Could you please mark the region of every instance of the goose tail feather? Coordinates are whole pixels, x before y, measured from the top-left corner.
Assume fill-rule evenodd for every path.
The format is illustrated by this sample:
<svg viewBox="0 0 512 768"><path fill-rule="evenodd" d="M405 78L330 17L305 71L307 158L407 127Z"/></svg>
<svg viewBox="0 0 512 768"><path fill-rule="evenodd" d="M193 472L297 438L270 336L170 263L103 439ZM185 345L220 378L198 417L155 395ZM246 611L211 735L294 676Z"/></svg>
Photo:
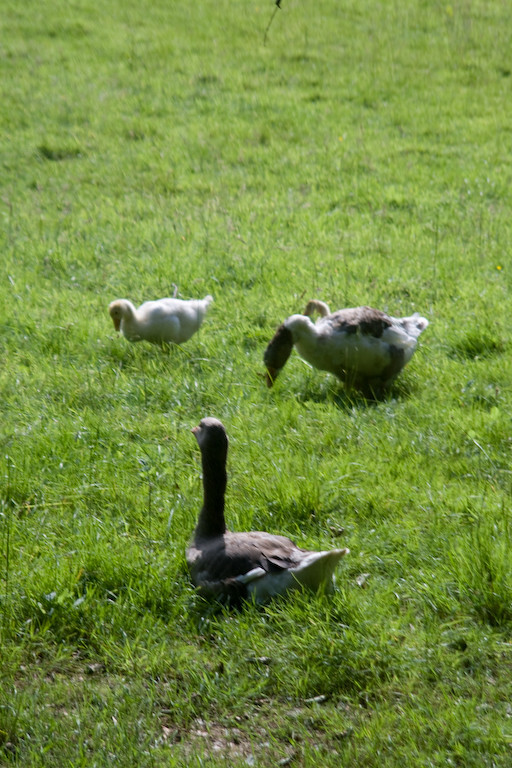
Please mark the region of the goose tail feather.
<svg viewBox="0 0 512 768"><path fill-rule="evenodd" d="M310 589L316 590L324 585L328 587L331 585L335 569L342 557L349 553L349 549L345 548L344 549L318 552L311 552L298 567L291 571L294 577L301 585Z"/></svg>

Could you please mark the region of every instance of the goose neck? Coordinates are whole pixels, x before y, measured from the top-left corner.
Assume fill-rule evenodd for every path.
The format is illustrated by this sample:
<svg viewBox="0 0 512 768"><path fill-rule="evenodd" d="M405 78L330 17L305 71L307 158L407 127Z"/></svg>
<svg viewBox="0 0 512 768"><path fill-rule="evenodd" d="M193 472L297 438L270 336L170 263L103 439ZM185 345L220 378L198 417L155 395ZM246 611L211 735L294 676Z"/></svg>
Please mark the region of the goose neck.
<svg viewBox="0 0 512 768"><path fill-rule="evenodd" d="M227 482L226 461L224 456L213 456L203 451L202 456L203 478L203 504L196 529L196 537L206 538L223 535L226 531L226 527L224 514L225 500L225 493Z"/></svg>
<svg viewBox="0 0 512 768"><path fill-rule="evenodd" d="M285 325L291 332L294 342L302 338L315 336L317 333L317 329L315 325L308 316L296 314L291 316L286 320Z"/></svg>

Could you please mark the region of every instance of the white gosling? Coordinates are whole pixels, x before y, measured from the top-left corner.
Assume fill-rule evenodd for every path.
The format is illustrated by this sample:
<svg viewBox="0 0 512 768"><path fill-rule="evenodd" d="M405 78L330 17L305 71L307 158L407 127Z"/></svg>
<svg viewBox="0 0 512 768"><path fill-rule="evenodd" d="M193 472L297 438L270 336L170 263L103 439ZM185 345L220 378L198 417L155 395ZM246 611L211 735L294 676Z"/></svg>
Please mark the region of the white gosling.
<svg viewBox="0 0 512 768"><path fill-rule="evenodd" d="M228 440L225 428L219 420L209 417L201 420L200 424L192 430L201 449L203 474L203 504L193 538L186 552L186 558L193 582L204 596L237 602L243 599L253 599L260 604L274 596L299 588L332 591L334 571L340 559L350 551L346 548L326 551L310 551L299 548L289 538L264 532L229 532L226 527L224 511L227 480L226 467Z"/></svg>
<svg viewBox="0 0 512 768"><path fill-rule="evenodd" d="M331 313L327 304L318 300L311 300L307 305L304 314L291 315L281 324L265 350L264 361L267 371L267 384L270 388L289 357L294 346L300 356L315 368L332 373L347 384L369 393L377 394L390 385L414 354L419 335L429 324L428 320L416 313L409 317L397 318L390 316L379 310L365 306L343 309ZM315 323L310 318L316 313L320 314Z"/></svg>
<svg viewBox="0 0 512 768"><path fill-rule="evenodd" d="M109 312L116 331L121 332L130 342L137 342L143 340L155 343L170 343L181 344L189 340L200 327L204 319L208 306L214 299L209 295L203 299L197 300L183 300L175 298L163 298L158 300L145 302L137 308L128 299L119 299L110 303Z"/></svg>

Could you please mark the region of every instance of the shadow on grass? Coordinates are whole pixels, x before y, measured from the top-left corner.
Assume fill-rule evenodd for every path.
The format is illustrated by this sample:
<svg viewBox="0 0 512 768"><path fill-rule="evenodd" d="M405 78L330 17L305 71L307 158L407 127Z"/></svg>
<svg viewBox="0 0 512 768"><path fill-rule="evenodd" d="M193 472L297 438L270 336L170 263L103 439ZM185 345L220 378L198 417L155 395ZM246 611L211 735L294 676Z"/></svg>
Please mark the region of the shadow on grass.
<svg viewBox="0 0 512 768"><path fill-rule="evenodd" d="M347 388L341 383L319 388L309 381L302 390L294 393L297 401L302 403L309 402L321 403L330 402L340 410L345 412L378 406L382 403L408 399L415 394L416 388L403 378L384 391L380 392L363 392L359 390Z"/></svg>
<svg viewBox="0 0 512 768"><path fill-rule="evenodd" d="M78 158L82 155L82 149L78 146L51 144L47 142L44 142L37 147L37 153L39 157L45 160L56 162Z"/></svg>
<svg viewBox="0 0 512 768"><path fill-rule="evenodd" d="M132 343L122 339L113 338L112 343L106 346L105 351L109 360L121 370L139 369L146 365L152 366L156 369L161 366L180 366L190 364L199 367L206 359L197 355L197 349L192 350L177 344L151 344L145 341Z"/></svg>
<svg viewBox="0 0 512 768"><path fill-rule="evenodd" d="M507 348L507 343L501 336L497 329L493 334L491 329L472 329L458 339L451 345L450 350L451 356L456 359L469 360L473 360L481 358L487 358L503 354Z"/></svg>

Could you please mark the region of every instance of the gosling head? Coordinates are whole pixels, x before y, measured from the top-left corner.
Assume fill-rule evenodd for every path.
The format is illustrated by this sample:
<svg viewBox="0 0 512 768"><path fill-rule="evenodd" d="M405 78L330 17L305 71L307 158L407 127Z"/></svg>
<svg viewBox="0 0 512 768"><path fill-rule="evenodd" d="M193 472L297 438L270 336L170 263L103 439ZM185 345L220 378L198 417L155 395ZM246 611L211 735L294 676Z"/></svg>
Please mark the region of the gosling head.
<svg viewBox="0 0 512 768"><path fill-rule="evenodd" d="M116 331L119 332L124 312L124 300L116 300L111 302L109 306L109 313L111 317Z"/></svg>

